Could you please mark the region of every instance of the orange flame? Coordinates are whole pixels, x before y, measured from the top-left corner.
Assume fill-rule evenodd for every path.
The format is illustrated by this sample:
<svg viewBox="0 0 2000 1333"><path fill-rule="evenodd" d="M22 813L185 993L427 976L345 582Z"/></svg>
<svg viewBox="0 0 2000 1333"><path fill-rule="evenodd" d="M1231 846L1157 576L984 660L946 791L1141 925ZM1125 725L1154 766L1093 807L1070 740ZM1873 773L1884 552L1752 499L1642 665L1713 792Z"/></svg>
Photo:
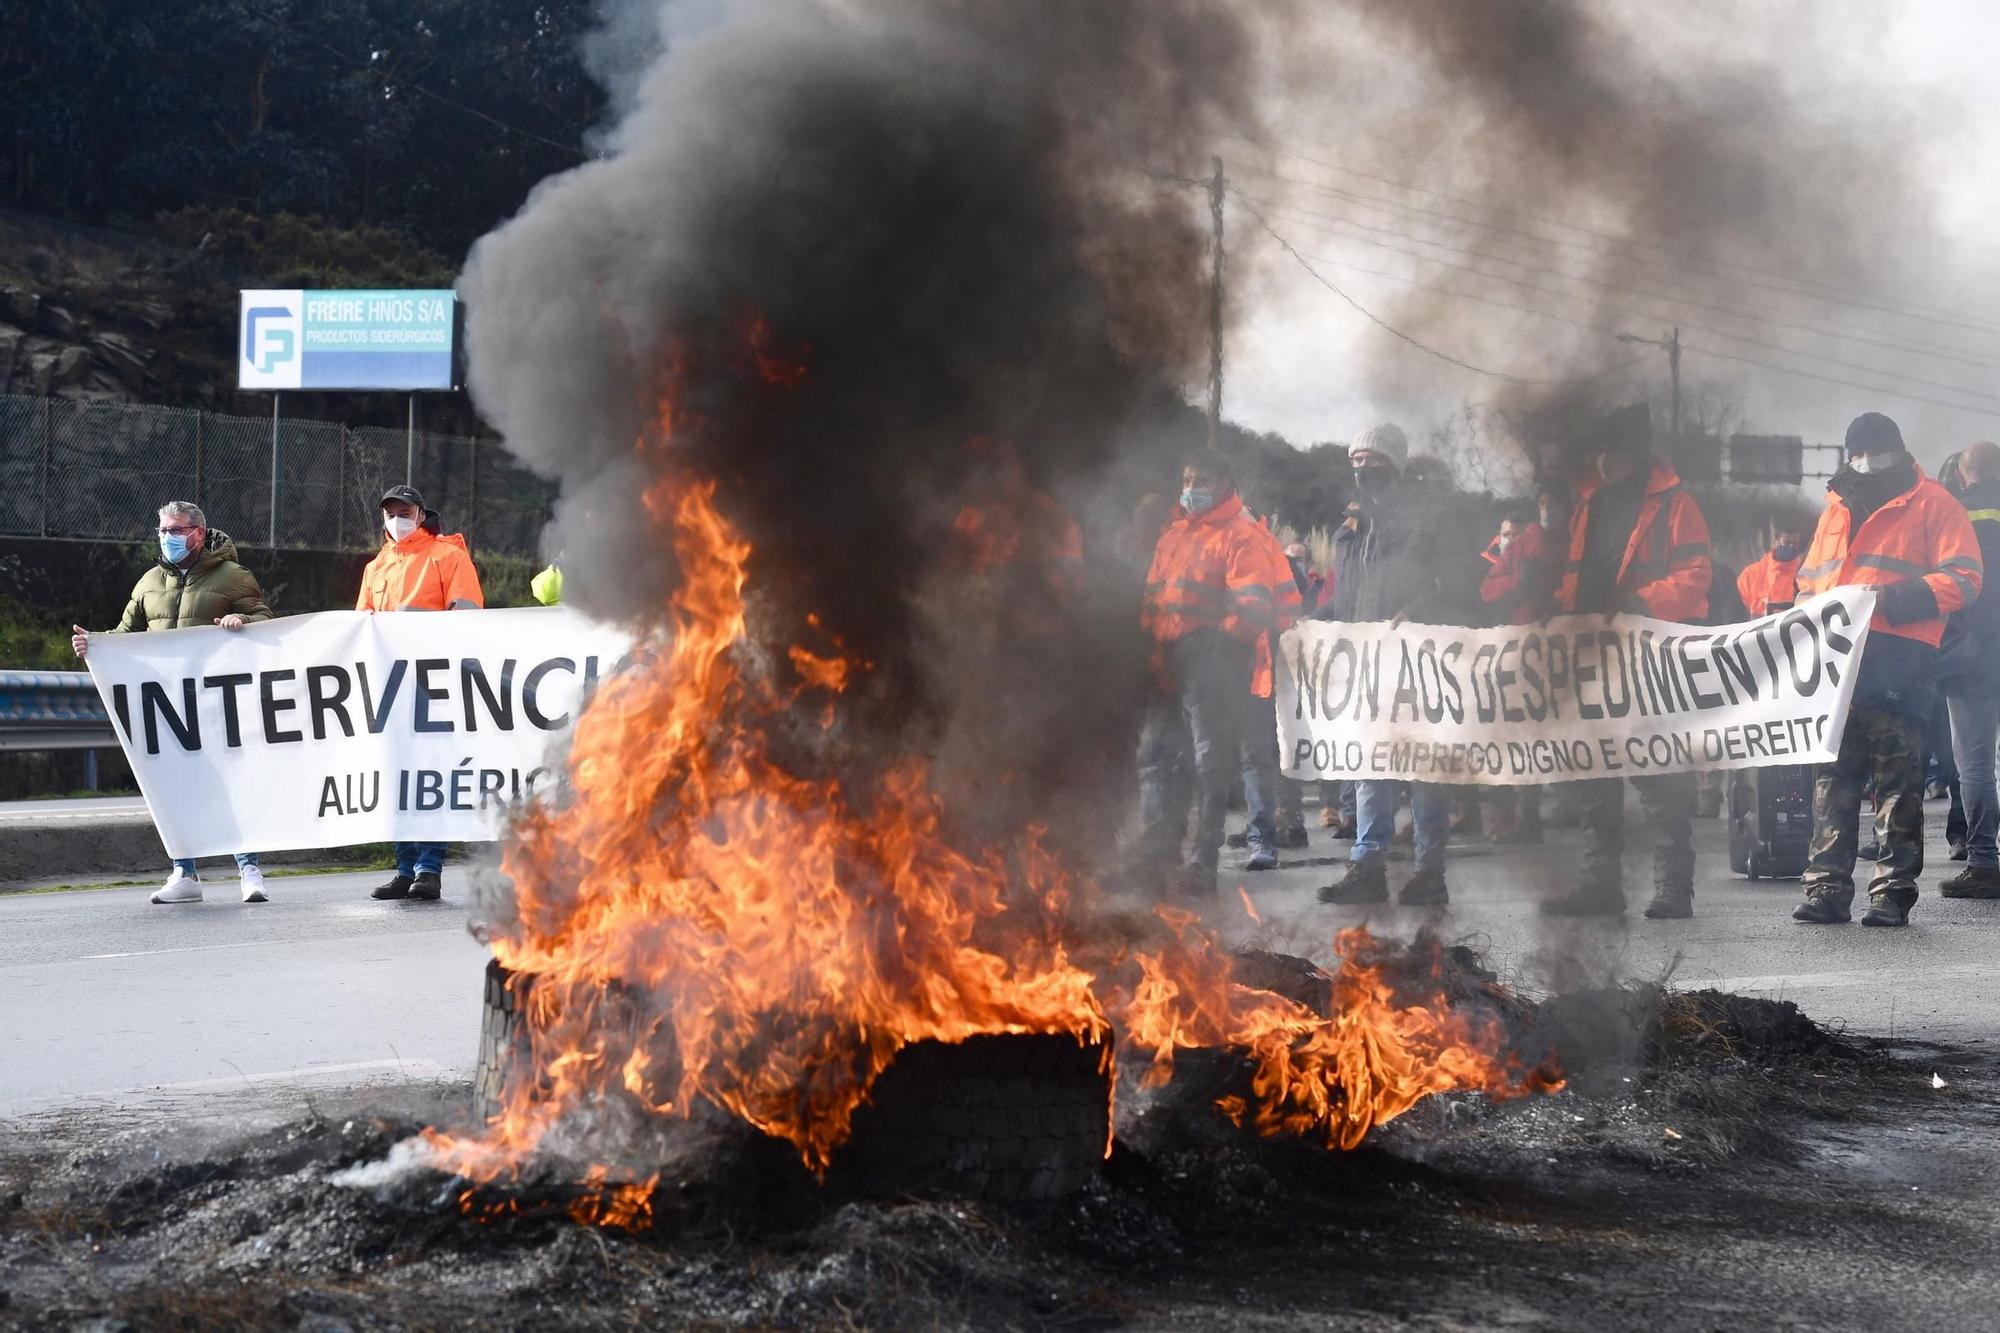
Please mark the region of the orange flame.
<svg viewBox="0 0 2000 1333"><path fill-rule="evenodd" d="M1344 1148L1432 1091L1473 1088L1501 1097L1542 1087L1505 1054L1501 1032L1454 1015L1442 999L1405 1006L1373 967L1342 965L1331 1016L1232 979L1233 960L1191 914L1162 908L1168 938L1153 953L1106 946L1088 929L1090 884L1069 875L1030 827L1005 846L963 852L944 838L941 804L919 759L901 761L863 792L791 772L770 750L774 721L815 691L831 698L868 664L795 646L785 654L801 683L785 689L762 677L743 645L747 544L716 509L716 485L666 465L644 502L671 539L681 572L664 647L603 684L574 730L564 802L532 808L515 827L503 863L516 888L518 923L494 941L498 960L534 982L521 996L528 1066L510 1079L505 1107L478 1137L426 1132L436 1162L475 1181L516 1178L565 1119L608 1098L632 1098L655 1115L687 1116L706 1101L793 1145L807 1166L822 1170L849 1133L852 1114L903 1045L992 1033L1061 1033L1096 1042L1116 1031L1120 1052L1154 1086L1171 1077L1175 1051L1202 1046L1236 1046L1255 1062L1250 1096L1221 1109L1263 1134L1313 1134ZM603 1186L572 1210L580 1222L645 1226L654 1180L620 1183L600 1164L586 1183ZM754 324L759 375L772 379L767 332ZM1346 933L1342 953L1362 953L1366 935ZM663 403L658 430L669 435L675 418Z"/></svg>

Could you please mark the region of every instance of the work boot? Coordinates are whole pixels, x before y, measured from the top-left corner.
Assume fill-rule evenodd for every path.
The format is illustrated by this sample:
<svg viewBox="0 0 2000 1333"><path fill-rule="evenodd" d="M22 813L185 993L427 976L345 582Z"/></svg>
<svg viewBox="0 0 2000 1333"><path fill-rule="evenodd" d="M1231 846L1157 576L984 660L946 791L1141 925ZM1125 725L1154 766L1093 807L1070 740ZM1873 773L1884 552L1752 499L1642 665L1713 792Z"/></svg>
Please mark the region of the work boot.
<svg viewBox="0 0 2000 1333"><path fill-rule="evenodd" d="M408 890L408 897L413 900L438 901L441 895L441 879L438 872L418 872Z"/></svg>
<svg viewBox="0 0 2000 1333"><path fill-rule="evenodd" d="M1309 838L1302 812L1288 810L1279 812L1277 820L1277 839L1279 847L1287 849L1301 849L1309 846Z"/></svg>
<svg viewBox="0 0 2000 1333"><path fill-rule="evenodd" d="M1907 926L1908 915L1916 900L1916 894L1890 890L1871 894L1869 907L1860 922L1865 926Z"/></svg>
<svg viewBox="0 0 2000 1333"><path fill-rule="evenodd" d="M1973 866L1969 864L1956 875L1944 881L1940 887L1940 897L1956 899L2000 899L2000 867Z"/></svg>
<svg viewBox="0 0 2000 1333"><path fill-rule="evenodd" d="M203 899L202 883L198 877L175 867L167 881L150 896L150 903L157 904L199 903Z"/></svg>
<svg viewBox="0 0 2000 1333"><path fill-rule="evenodd" d="M1342 818L1335 824L1332 835L1335 840L1354 841L1358 836L1358 825L1355 819Z"/></svg>
<svg viewBox="0 0 2000 1333"><path fill-rule="evenodd" d="M398 873L388 881L372 890L370 896L377 900L401 900L409 897L413 882L413 876Z"/></svg>
<svg viewBox="0 0 2000 1333"><path fill-rule="evenodd" d="M1693 895L1691 886L1671 887L1662 885L1656 888L1655 894L1644 910L1645 917L1655 920L1670 919L1687 919L1693 916Z"/></svg>
<svg viewBox="0 0 2000 1333"><path fill-rule="evenodd" d="M1264 871L1276 869L1280 863L1275 850L1267 845L1253 850L1244 868L1249 871Z"/></svg>
<svg viewBox="0 0 2000 1333"><path fill-rule="evenodd" d="M1365 861L1350 861L1347 871L1340 881L1322 887L1317 894L1318 902L1330 904L1362 904L1385 903L1389 900L1385 863L1378 858Z"/></svg>
<svg viewBox="0 0 2000 1333"><path fill-rule="evenodd" d="M1341 823L1338 807L1333 805L1322 805L1319 812L1319 821L1322 828L1333 829Z"/></svg>
<svg viewBox="0 0 2000 1333"><path fill-rule="evenodd" d="M1852 921L1848 903L1836 892L1828 891L1816 892L1810 889L1791 915L1794 921L1805 924L1844 924Z"/></svg>
<svg viewBox="0 0 2000 1333"><path fill-rule="evenodd" d="M1568 894L1543 900L1539 906L1540 915L1551 917L1622 916L1626 910L1622 889L1615 885L1583 883Z"/></svg>
<svg viewBox="0 0 2000 1333"><path fill-rule="evenodd" d="M1442 868L1418 871L1403 886L1398 895L1398 902L1406 906L1442 906L1448 904L1448 889Z"/></svg>
<svg viewBox="0 0 2000 1333"><path fill-rule="evenodd" d="M1963 841L1956 841L1951 844L1949 855L1949 860L1962 862L1967 860L1969 853L1969 845Z"/></svg>
<svg viewBox="0 0 2000 1333"><path fill-rule="evenodd" d="M268 901L265 891L264 873L259 865L244 865L239 868L239 883L242 903L263 903Z"/></svg>

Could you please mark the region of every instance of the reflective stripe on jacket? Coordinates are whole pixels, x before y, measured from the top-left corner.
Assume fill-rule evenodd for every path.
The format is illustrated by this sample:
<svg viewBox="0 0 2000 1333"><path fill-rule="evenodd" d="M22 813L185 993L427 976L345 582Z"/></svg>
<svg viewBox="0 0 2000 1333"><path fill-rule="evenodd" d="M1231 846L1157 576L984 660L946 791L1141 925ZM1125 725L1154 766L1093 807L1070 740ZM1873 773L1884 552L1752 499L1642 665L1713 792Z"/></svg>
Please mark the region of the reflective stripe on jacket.
<svg viewBox="0 0 2000 1333"><path fill-rule="evenodd" d="M1620 593L1636 597L1655 618L1698 623L1707 615L1709 586L1712 575L1709 531L1698 503L1669 465L1653 459L1646 489L1621 561L1615 585ZM1593 475L1578 483L1578 505L1571 519L1568 563L1557 594L1560 609L1574 611L1591 506L1603 483Z"/></svg>
<svg viewBox="0 0 2000 1333"><path fill-rule="evenodd" d="M1218 631L1255 646L1271 631L1287 629L1300 615L1301 601L1290 566L1277 539L1245 510L1239 497L1231 495L1204 513L1191 516L1181 510L1159 536L1147 577L1141 616L1142 627L1156 644L1165 644L1202 631Z"/></svg>
<svg viewBox="0 0 2000 1333"><path fill-rule="evenodd" d="M1802 564L1801 556L1781 563L1768 550L1759 560L1744 568L1737 580L1738 590L1749 616L1762 617L1773 605L1784 606L1798 601L1798 573Z"/></svg>
<svg viewBox="0 0 2000 1333"><path fill-rule="evenodd" d="M1912 580L1923 580L1936 602L1936 615L1890 625L1879 606L1871 622L1871 633L1901 636L1938 648L1944 633L1945 618L1977 598L1983 581L1983 563L1973 525L1960 501L1916 467L1916 483L1869 514L1857 532L1852 530L1852 510L1832 491L1798 575L1801 593L1819 593L1841 586L1889 587Z"/></svg>
<svg viewBox="0 0 2000 1333"><path fill-rule="evenodd" d="M355 609L382 611L419 610L445 610L461 600L483 608L483 592L462 534L438 535L421 526L399 542L385 544L364 570Z"/></svg>

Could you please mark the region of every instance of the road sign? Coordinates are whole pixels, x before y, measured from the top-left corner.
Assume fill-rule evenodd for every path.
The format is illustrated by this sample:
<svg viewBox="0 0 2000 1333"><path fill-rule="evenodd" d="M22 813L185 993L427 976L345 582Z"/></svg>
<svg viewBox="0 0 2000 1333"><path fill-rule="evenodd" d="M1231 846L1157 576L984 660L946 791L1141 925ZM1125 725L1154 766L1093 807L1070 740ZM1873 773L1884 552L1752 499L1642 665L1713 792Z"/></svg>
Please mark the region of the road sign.
<svg viewBox="0 0 2000 1333"><path fill-rule="evenodd" d="M242 290L239 326L239 387L248 390L446 390L454 388L455 294L450 290L263 290Z"/></svg>

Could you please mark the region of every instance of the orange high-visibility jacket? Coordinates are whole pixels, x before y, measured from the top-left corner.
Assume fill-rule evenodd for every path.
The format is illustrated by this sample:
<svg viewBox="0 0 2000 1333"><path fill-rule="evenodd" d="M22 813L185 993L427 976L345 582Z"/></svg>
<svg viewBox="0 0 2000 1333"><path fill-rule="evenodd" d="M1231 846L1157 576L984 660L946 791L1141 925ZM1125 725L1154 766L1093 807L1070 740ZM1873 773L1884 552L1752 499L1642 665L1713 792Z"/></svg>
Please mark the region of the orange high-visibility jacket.
<svg viewBox="0 0 2000 1333"><path fill-rule="evenodd" d="M1287 629L1301 614L1302 604L1290 566L1276 538L1246 511L1239 496L1231 495L1200 516L1180 511L1159 536L1147 578L1142 607L1142 626L1158 646L1204 631L1221 631L1258 649L1253 690L1261 696L1270 693L1269 632Z"/></svg>
<svg viewBox="0 0 2000 1333"><path fill-rule="evenodd" d="M1699 505L1670 465L1653 459L1644 495L1620 564L1616 585L1618 591L1638 596L1653 617L1692 623L1706 617L1712 572L1709 531ZM1560 609L1573 612L1592 502L1604 483L1593 475L1578 483L1578 504L1571 520L1567 566L1556 595Z"/></svg>
<svg viewBox="0 0 2000 1333"><path fill-rule="evenodd" d="M1752 617L1762 617L1774 605L1787 605L1798 601L1798 573L1802 564L1802 556L1781 562L1768 550L1759 560L1745 567L1738 576L1737 588L1745 607Z"/></svg>
<svg viewBox="0 0 2000 1333"><path fill-rule="evenodd" d="M382 611L417 610L444 610L461 599L483 608L483 592L462 534L438 535L421 526L398 543L386 543L363 571L356 609Z"/></svg>
<svg viewBox="0 0 2000 1333"><path fill-rule="evenodd" d="M1871 622L1871 631L1917 640L1935 648L1941 643L1946 618L1978 597L1983 579L1983 561L1972 522L1960 502L1918 467L1914 486L1880 505L1854 532L1851 509L1831 491L1798 575L1801 593L1820 593L1842 585L1884 587L1922 579L1936 601L1936 615L1890 626L1879 607Z"/></svg>

